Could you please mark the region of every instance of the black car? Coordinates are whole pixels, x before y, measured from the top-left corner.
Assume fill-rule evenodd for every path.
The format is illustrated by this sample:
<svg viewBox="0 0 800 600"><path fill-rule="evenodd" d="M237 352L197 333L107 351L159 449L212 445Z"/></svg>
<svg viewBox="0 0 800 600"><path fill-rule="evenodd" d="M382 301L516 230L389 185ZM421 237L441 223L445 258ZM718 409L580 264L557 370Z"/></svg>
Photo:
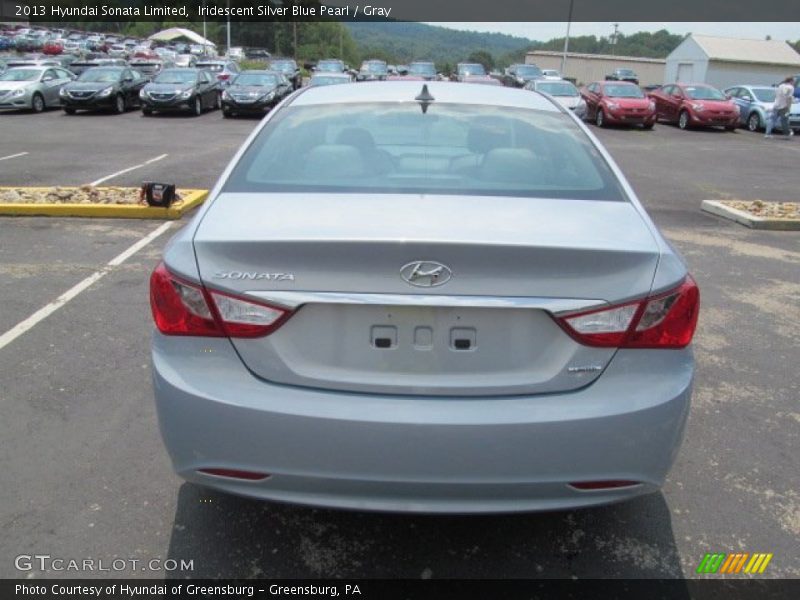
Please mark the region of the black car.
<svg viewBox="0 0 800 600"><path fill-rule="evenodd" d="M626 81L631 82L638 85L639 81L637 74L631 69L617 68L612 73L605 76L605 81Z"/></svg>
<svg viewBox="0 0 800 600"><path fill-rule="evenodd" d="M293 91L292 85L282 73L272 71L254 70L249 70L239 73L222 95L222 109L224 117L230 117L239 114L263 114L276 105L285 97Z"/></svg>
<svg viewBox="0 0 800 600"><path fill-rule="evenodd" d="M295 60L291 59L272 59L270 62L270 70L280 72L291 82L293 89L299 89L302 85L302 76L299 68Z"/></svg>
<svg viewBox="0 0 800 600"><path fill-rule="evenodd" d="M362 64L356 77L357 81L361 82L366 81L381 81L386 80L388 73L388 66L386 62L381 60L365 60Z"/></svg>
<svg viewBox="0 0 800 600"><path fill-rule="evenodd" d="M114 58L97 58L95 59L90 59L73 61L67 68L76 75L80 75L88 69L98 67L120 67L128 65L124 59Z"/></svg>
<svg viewBox="0 0 800 600"><path fill-rule="evenodd" d="M194 68L174 68L163 70L149 83L144 86L140 93L143 115L148 116L154 112L173 111L187 111L196 116L200 115L204 109L216 109L220 107L221 85L214 75L208 71Z"/></svg>
<svg viewBox="0 0 800 600"><path fill-rule="evenodd" d="M138 93L148 81L136 70L126 67L93 67L83 72L78 79L63 86L59 93L61 104L65 113L74 114L79 109L84 110L109 109L119 114L123 113L129 108L142 106Z"/></svg>
<svg viewBox="0 0 800 600"><path fill-rule="evenodd" d="M505 72L502 81L505 86L522 88L530 81L539 79L543 77L542 71L538 66L531 64L513 64Z"/></svg>
<svg viewBox="0 0 800 600"><path fill-rule="evenodd" d="M259 60L266 61L270 59L271 55L266 49L261 48L249 47L245 47L244 52L245 58L249 60Z"/></svg>

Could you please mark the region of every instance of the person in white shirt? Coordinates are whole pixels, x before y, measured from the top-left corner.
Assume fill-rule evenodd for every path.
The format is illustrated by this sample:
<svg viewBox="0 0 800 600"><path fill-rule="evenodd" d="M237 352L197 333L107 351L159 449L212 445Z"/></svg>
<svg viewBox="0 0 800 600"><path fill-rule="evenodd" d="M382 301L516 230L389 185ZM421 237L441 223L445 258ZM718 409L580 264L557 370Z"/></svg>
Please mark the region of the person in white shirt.
<svg viewBox="0 0 800 600"><path fill-rule="evenodd" d="M768 123L768 127L765 137L772 137L771 132L774 127L779 121L784 139L789 139L792 133L789 123L789 112L793 101L794 91L794 78L789 76L777 87L775 101L773 105L772 117Z"/></svg>

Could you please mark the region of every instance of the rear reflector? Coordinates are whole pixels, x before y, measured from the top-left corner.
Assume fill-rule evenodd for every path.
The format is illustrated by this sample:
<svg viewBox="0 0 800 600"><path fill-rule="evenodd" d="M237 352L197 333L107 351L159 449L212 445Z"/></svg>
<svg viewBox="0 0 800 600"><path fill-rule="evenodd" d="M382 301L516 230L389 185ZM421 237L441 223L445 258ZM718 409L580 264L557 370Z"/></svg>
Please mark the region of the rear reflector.
<svg viewBox="0 0 800 600"><path fill-rule="evenodd" d="M580 490L595 490L612 489L628 487L639 485L641 482L626 480L607 480L603 481L595 481L575 482L569 483L570 486Z"/></svg>
<svg viewBox="0 0 800 600"><path fill-rule="evenodd" d="M186 281L172 274L162 262L155 269L150 278L150 292L151 308L155 323L160 332L166 335L247 338L263 337L273 332L291 316L291 311L214 290L210 291L199 284Z"/></svg>
<svg viewBox="0 0 800 600"><path fill-rule="evenodd" d="M590 346L630 348L683 348L691 342L696 327L699 310L699 290L693 279L688 274L683 283L673 290L640 300L589 312L576 314L558 319L558 323L579 343Z"/></svg>
<svg viewBox="0 0 800 600"><path fill-rule="evenodd" d="M267 479L272 475L264 473L252 472L240 470L216 468L207 468L205 469L199 469L198 472L209 475L221 477L251 481L257 481Z"/></svg>

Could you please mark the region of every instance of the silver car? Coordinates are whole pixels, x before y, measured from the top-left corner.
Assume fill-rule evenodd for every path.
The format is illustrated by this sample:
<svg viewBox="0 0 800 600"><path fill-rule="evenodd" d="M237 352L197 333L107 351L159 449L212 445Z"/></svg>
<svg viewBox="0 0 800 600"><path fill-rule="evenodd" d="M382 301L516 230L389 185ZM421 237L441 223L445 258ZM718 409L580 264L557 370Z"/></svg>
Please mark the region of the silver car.
<svg viewBox="0 0 800 600"><path fill-rule="evenodd" d="M194 220L171 240L151 278L151 304L156 326L152 349L155 397L162 435L178 474L192 482L236 494L270 500L364 510L474 513L557 509L604 504L658 490L680 447L690 402L694 368L691 343L699 308L698 290L683 261L659 233L609 154L571 111L539 93L478 85L411 81L316 87L291 95L262 121L232 160Z"/></svg>
<svg viewBox="0 0 800 600"><path fill-rule="evenodd" d="M56 107L61 105L59 93L62 86L76 78L72 73L63 68L50 66L12 67L0 75L0 109L27 109L40 112L49 107Z"/></svg>
<svg viewBox="0 0 800 600"><path fill-rule="evenodd" d="M545 79L532 80L525 84L524 89L543 93L552 96L554 100L563 106L573 111L579 119L585 119L587 112L587 105L576 86L570 82L565 80Z"/></svg>
<svg viewBox="0 0 800 600"><path fill-rule="evenodd" d="M740 109L740 123L745 126L751 131L757 131L766 127L767 121L771 116L776 95L776 88L767 86L740 85L729 88L724 91ZM789 126L796 131L800 130L800 102L795 98L789 112ZM780 131L780 123L776 122L775 127Z"/></svg>

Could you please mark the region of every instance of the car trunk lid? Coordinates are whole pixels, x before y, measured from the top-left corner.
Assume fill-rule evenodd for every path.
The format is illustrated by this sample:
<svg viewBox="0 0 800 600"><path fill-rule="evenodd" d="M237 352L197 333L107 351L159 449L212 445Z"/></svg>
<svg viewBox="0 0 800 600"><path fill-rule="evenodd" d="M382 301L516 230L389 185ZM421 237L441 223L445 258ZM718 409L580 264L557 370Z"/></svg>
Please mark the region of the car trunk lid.
<svg viewBox="0 0 800 600"><path fill-rule="evenodd" d="M294 194L228 194L215 200L196 231L194 244L202 281L209 287L299 310L281 328L266 338L232 340L243 361L258 376L280 383L375 393L473 396L542 393L578 389L596 378L613 355L613 349L584 347L564 333L549 313L643 296L649 292L659 255L654 237L634 206L626 202L612 202L469 196ZM408 280L418 262L423 272L442 264L449 278Z"/></svg>

